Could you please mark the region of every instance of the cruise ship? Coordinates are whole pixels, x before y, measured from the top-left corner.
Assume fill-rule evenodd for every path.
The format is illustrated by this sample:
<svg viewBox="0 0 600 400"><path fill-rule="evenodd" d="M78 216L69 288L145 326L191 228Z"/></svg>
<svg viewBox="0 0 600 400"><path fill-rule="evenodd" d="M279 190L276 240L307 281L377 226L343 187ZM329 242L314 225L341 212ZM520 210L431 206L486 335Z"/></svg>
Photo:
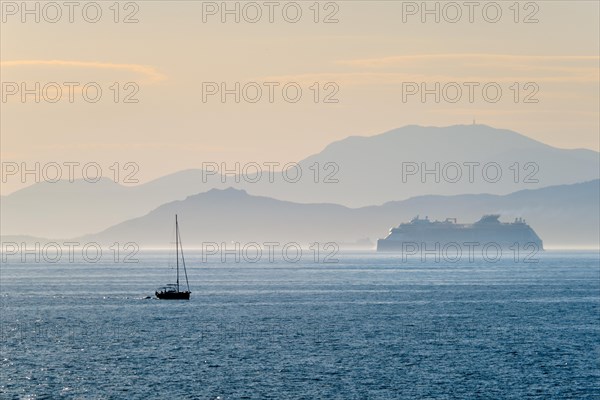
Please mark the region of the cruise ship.
<svg viewBox="0 0 600 400"><path fill-rule="evenodd" d="M416 249L427 249L462 248L466 246L493 247L504 250L515 250L517 245L524 250L530 249L543 250L543 242L531 227L521 218L517 218L511 223L499 222L500 215L485 215L477 222L470 224L458 224L456 218L448 218L444 221L430 221L426 216L423 220L417 216L408 223L402 223L398 227L390 229L389 235L384 239L377 240L377 251L383 252L387 251L402 252Z"/></svg>

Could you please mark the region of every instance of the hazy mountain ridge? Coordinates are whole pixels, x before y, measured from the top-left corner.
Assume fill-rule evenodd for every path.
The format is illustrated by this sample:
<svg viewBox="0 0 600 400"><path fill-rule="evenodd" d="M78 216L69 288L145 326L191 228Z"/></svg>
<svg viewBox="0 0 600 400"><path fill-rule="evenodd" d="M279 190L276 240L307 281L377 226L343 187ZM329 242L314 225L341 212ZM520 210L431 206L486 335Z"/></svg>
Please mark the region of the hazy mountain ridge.
<svg viewBox="0 0 600 400"><path fill-rule="evenodd" d="M310 243L340 242L351 243L368 237L373 243L378 238L385 237L389 228L409 220L416 215L442 220L448 217L456 217L461 222L474 222L484 214L499 213L502 221L508 222L517 217L524 217L542 238L546 246L555 247L583 246L597 247L600 239L598 229L600 219L598 207L600 190L600 179L584 183L521 191L506 195L492 195L488 194L447 196L431 195L391 202L381 205L353 209L336 204L305 204L282 201L260 196L253 196L237 189L213 190L163 205L143 217L126 221L97 234L77 239L106 243L134 241L141 246L168 246L171 240L174 214L179 214L181 229L186 245L190 247L201 247L203 242L229 243L234 242L247 243L252 242L263 243L268 241Z"/></svg>
<svg viewBox="0 0 600 400"><path fill-rule="evenodd" d="M268 182L266 175L257 183L249 183L242 177L239 184L229 175L223 183L219 173L203 180L203 171L198 169L183 170L136 186L124 186L105 178L96 183L77 182L38 183L1 198L1 230L4 235L29 235L41 237L72 237L100 231L125 220L142 216L163 204L215 188L233 187L245 190L249 193L299 203L332 203L355 207L366 206L428 194L451 195L476 193L506 194L525 188L534 188L599 179L599 153L586 149L570 150L554 148L509 130L497 129L482 125L463 125L440 128L411 125L369 137L353 136L331 143L321 151L299 162L303 172L303 179L297 183L285 182L278 173L275 184ZM403 183L402 174L403 162L425 163L431 169L435 163L496 162L501 166L503 175L499 182L489 184L476 172L474 182L469 182L464 178L456 184L442 180L437 184L430 175L422 184L420 174L409 175ZM527 162L535 163L540 169L533 176L539 183L524 183L525 176L532 171L523 169ZM514 182L514 171L508 169L516 162L520 163L519 182ZM319 183L315 183L312 168L317 162L319 166ZM323 183L326 175L333 172L330 176L338 183ZM334 162L339 170L325 169L327 162Z"/></svg>
<svg viewBox="0 0 600 400"><path fill-rule="evenodd" d="M328 161L338 163L340 170L338 176L340 183L333 188L325 186L316 201L328 201L353 206L380 204L393 199L403 199L425 194L438 194L447 195L473 193L507 194L527 187L532 188L581 182L599 178L600 158L598 152L582 149L574 150L558 149L511 131L480 125L461 125L442 128L417 126L411 125L371 137L351 137L331 144L322 151L302 161L303 166L318 162L322 164ZM440 163L440 170L450 163L458 163L462 169L462 178L456 183L441 177L437 183L432 175L422 177L420 173L402 178L403 163L417 163L420 172L422 164L429 169L433 169L436 163ZM489 182L482 174L483 165L493 162L501 167L502 178L497 182ZM478 162L474 175L474 183L467 179L468 168L463 163ZM299 201L306 201L309 196L302 194L304 188L297 186L290 189ZM519 162L515 183L515 172L509 168Z"/></svg>

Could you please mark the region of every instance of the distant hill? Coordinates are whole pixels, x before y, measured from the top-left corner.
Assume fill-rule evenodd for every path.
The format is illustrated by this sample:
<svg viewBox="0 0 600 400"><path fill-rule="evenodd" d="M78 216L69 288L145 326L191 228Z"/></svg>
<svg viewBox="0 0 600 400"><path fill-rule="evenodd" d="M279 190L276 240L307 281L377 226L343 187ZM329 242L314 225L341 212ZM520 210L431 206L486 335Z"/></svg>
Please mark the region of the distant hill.
<svg viewBox="0 0 600 400"><path fill-rule="evenodd" d="M316 162L321 166L328 162L334 162L340 167L336 176L340 183L315 185L307 183L287 185L285 192L274 186L251 192L303 202L331 202L354 207L379 204L392 200L398 200L428 194L446 195L479 193L506 194L521 190L588 181L600 178L600 154L594 151L581 149L576 150L558 149L531 139L516 132L482 125L458 125L447 127L432 127L408 126L370 137L350 137L331 144L322 151L302 161L303 171ZM434 171L439 163L438 173L420 174L426 170ZM472 183L469 179L470 164L472 168ZM497 170L502 173L496 182ZM414 174L408 174L418 167Z"/></svg>
<svg viewBox="0 0 600 400"><path fill-rule="evenodd" d="M256 184L242 176L236 184L235 177L227 176L224 183L218 173L203 181L203 170L195 169L182 171L136 186L122 186L106 178L94 184L83 181L36 184L1 198L1 230L3 234L49 237L72 237L100 231L125 220L144 215L162 204L212 189L232 186L252 194L301 203L333 203L353 207L367 206L424 195L449 195L482 193L505 194L520 190L587 181L599 178L600 154L590 150L571 150L554 148L509 130L497 129L483 125L457 125L443 128L408 126L370 137L350 137L331 144L322 151L299 162L303 175L298 183L288 183L277 172L274 184L268 181L266 172ZM434 173L421 177L420 171L424 168L434 169L439 162L438 183ZM499 166L502 175L497 182L492 183L496 171L494 166ZM403 172L416 167L415 174L403 176ZM481 169L487 164L489 173L484 177ZM469 165L473 165L472 181L469 181ZM323 183L327 176L338 183ZM319 170L318 183L314 182L315 170ZM457 165L462 175L456 180ZM527 184L526 180L538 180Z"/></svg>
<svg viewBox="0 0 600 400"><path fill-rule="evenodd" d="M179 214L184 244L188 247L200 247L203 242L238 242L242 243L276 241L281 243L291 241L302 243L331 241L349 243L368 238L374 243L377 238L385 237L389 228L409 220L416 215L427 216L432 219L458 218L459 222L474 222L484 214L499 213L502 221L511 221L517 217L524 217L544 241L546 247L568 247L575 246L598 247L600 219L598 205L600 201L600 180L583 183L520 191L507 195L480 194L449 196L429 195L372 206L353 209L343 206L331 204L301 204L250 195L244 191L233 189L213 190L163 205L144 216L123 222L99 233L77 239L106 243L134 241L141 246L168 246L173 236L173 220L175 213Z"/></svg>

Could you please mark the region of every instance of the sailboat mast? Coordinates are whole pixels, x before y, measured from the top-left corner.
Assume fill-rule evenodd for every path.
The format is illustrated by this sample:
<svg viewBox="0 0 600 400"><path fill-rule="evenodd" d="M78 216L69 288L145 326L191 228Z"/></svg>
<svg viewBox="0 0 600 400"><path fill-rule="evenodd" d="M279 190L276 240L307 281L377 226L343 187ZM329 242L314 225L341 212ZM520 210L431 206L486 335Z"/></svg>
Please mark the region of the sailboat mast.
<svg viewBox="0 0 600 400"><path fill-rule="evenodd" d="M176 281L177 286L177 290L179 293L179 254L179 233L178 226L177 213L176 215L176 249L177 277L177 283Z"/></svg>

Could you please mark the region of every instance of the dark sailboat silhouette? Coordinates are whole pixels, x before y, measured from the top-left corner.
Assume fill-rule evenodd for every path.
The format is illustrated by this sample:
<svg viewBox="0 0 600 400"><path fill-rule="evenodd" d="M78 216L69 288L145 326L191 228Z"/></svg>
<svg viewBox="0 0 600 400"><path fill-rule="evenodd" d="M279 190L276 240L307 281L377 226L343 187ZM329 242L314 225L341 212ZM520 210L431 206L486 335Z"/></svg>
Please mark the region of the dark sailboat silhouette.
<svg viewBox="0 0 600 400"><path fill-rule="evenodd" d="M169 284L157 290L155 294L158 299L171 300L189 300L190 298L189 284L187 274L180 237L177 216L176 214L175 219L176 253L177 275L176 284ZM180 291L179 272L179 253L181 250L181 258L186 281L187 291Z"/></svg>

